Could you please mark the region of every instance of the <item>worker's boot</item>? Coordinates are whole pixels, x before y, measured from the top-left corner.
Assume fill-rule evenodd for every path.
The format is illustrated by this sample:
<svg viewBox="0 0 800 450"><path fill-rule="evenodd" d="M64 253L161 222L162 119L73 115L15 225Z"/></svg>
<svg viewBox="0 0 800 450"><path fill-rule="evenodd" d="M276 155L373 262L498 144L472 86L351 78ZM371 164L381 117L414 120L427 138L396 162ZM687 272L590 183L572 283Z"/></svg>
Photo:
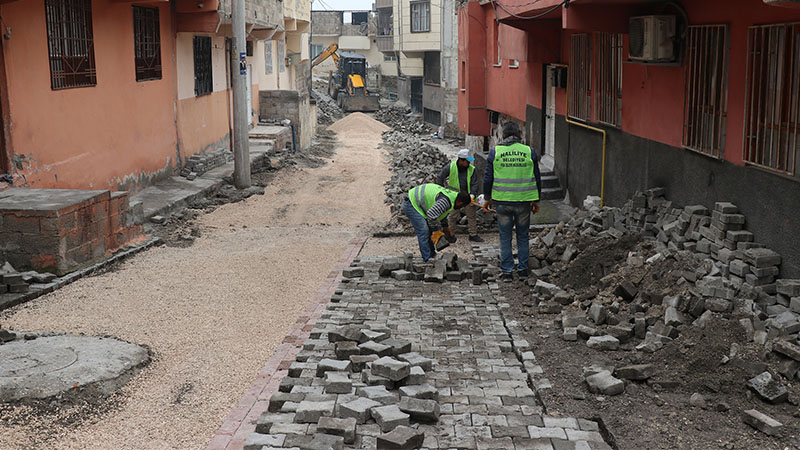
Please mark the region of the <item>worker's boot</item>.
<svg viewBox="0 0 800 450"><path fill-rule="evenodd" d="M485 240L481 237L478 235L473 235L469 236L469 241L474 242L485 242Z"/></svg>

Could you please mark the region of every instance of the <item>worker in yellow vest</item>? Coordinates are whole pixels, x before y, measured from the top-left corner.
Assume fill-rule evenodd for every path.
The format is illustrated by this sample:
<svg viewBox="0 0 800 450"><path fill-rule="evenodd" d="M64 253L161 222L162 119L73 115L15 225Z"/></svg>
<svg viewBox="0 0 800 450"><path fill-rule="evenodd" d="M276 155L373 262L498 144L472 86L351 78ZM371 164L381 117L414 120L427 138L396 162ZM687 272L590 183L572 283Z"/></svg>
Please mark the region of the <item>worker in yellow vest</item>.
<svg viewBox="0 0 800 450"><path fill-rule="evenodd" d="M518 253L517 273L520 280L528 279L529 243L529 234L531 215L539 212L539 204L541 180L536 153L528 146L521 143L521 129L515 122L508 122L502 127L503 139L488 155L484 183L486 207L496 206L500 242L502 282L513 282L514 258L512 248L512 235L515 228Z"/></svg>
<svg viewBox="0 0 800 450"><path fill-rule="evenodd" d="M432 233L441 230L444 236L449 240L455 241L455 237L448 227L440 225L442 221L455 209L462 208L472 202L468 194L445 188L433 183L419 185L410 190L402 205L402 209L410 221L417 235L422 258L426 262L432 258L436 253L435 243L431 240Z"/></svg>
<svg viewBox="0 0 800 450"><path fill-rule="evenodd" d="M455 190L466 193L474 198L480 195L476 172L473 163L475 159L470 153L469 149L461 149L458 154L456 160L444 166L440 172L437 181L439 185ZM476 216L477 206L473 204L469 204L464 208L467 218L469 236L469 240L473 242L484 242L484 239L479 236ZM450 229L454 229L458 222L461 214L457 211L453 211L448 216L448 224Z"/></svg>

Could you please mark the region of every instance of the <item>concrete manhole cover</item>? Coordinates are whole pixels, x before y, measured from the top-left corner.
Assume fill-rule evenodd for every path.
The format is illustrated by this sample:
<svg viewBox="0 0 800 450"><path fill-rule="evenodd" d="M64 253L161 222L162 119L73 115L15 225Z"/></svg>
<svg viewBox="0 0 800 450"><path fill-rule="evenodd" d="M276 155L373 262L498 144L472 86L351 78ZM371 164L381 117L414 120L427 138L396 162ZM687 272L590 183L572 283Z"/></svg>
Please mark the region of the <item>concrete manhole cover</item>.
<svg viewBox="0 0 800 450"><path fill-rule="evenodd" d="M18 340L0 346L0 402L47 398L75 388L91 385L103 392L110 393L126 382L130 372L148 361L149 357L146 350L139 346L114 339L84 336L61 335L43 337L33 340Z"/></svg>

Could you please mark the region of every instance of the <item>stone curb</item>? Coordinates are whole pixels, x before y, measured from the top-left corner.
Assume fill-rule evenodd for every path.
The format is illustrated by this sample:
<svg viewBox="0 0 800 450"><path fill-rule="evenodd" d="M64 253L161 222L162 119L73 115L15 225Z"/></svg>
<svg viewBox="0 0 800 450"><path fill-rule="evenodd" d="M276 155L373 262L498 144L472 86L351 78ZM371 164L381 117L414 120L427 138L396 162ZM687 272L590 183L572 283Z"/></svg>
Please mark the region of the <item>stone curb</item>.
<svg viewBox="0 0 800 450"><path fill-rule="evenodd" d="M366 242L367 237L353 239L311 301L305 313L298 318L293 328L278 347L241 398L231 411L208 445L206 450L241 450L248 435L255 431L255 422L263 412L267 411L269 399L273 393L277 392L282 378L287 375L289 366L294 360L303 343L309 338L311 330L324 312L342 277L341 273L360 252Z"/></svg>
<svg viewBox="0 0 800 450"><path fill-rule="evenodd" d="M85 268L68 274L49 283L43 288L23 294L6 302L0 301L0 311L35 299L59 289L76 281L106 268L115 263L120 262L130 257L154 246L159 245L163 242L161 238L157 237L151 237L148 241L134 246L126 250L119 251L108 258L102 261Z"/></svg>

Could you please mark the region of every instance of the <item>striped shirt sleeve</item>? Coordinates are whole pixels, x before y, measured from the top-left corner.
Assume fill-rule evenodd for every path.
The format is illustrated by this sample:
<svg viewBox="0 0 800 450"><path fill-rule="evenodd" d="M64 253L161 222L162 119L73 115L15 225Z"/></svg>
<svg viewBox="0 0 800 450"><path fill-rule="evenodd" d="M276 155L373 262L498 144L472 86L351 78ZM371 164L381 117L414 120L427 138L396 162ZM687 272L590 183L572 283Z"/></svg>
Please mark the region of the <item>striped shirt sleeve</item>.
<svg viewBox="0 0 800 450"><path fill-rule="evenodd" d="M439 217L450 209L451 205L450 199L446 195L440 194L437 198L435 204L428 210L426 215L428 220L433 221L437 220Z"/></svg>

